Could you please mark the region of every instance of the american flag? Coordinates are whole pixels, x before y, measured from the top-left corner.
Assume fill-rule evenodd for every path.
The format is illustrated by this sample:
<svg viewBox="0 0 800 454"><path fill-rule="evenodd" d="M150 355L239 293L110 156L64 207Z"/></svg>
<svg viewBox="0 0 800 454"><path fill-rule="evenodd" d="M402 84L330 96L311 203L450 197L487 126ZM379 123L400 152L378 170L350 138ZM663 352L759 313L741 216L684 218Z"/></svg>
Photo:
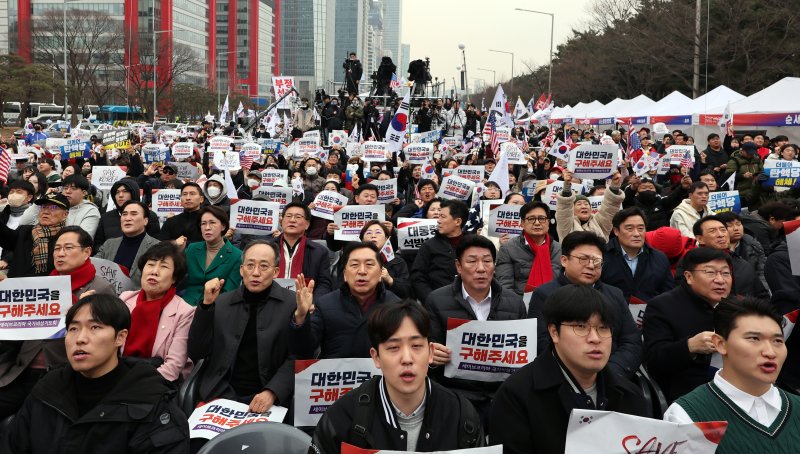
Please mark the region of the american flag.
<svg viewBox="0 0 800 454"><path fill-rule="evenodd" d="M240 163L241 167L249 171L253 163L254 159L255 158L251 155L240 154Z"/></svg>
<svg viewBox="0 0 800 454"><path fill-rule="evenodd" d="M691 152L687 150L688 151L684 152L682 158L681 156L680 166L683 167L692 168L693 166Z"/></svg>
<svg viewBox="0 0 800 454"><path fill-rule="evenodd" d="M484 224L481 211L480 199L478 199L469 210L468 220L465 225L463 229L464 233L478 233L482 229Z"/></svg>
<svg viewBox="0 0 800 454"><path fill-rule="evenodd" d="M9 171L11 166L11 158L8 150L4 148L0 148L0 179L3 183L7 183Z"/></svg>
<svg viewBox="0 0 800 454"><path fill-rule="evenodd" d="M638 134L632 124L629 124L628 141L628 156L630 157L632 153L636 152L642 148L642 144Z"/></svg>
<svg viewBox="0 0 800 454"><path fill-rule="evenodd" d="M390 83L390 88L395 89L400 88L401 83L396 73L391 75L393 76L392 77Z"/></svg>
<svg viewBox="0 0 800 454"><path fill-rule="evenodd" d="M489 116L487 123L490 127L491 148L493 156L497 156L499 149L499 143L496 130L496 119L495 115L496 115L494 111L492 111Z"/></svg>

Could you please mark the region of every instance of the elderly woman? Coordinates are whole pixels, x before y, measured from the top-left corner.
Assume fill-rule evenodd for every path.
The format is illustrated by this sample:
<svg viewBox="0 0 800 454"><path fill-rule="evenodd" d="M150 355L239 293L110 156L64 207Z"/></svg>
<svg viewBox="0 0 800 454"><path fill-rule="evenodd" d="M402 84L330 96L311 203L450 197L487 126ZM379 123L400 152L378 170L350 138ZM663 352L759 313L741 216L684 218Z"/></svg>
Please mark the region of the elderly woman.
<svg viewBox="0 0 800 454"><path fill-rule="evenodd" d="M213 206L206 206L199 211L199 225L203 241L192 243L185 249L185 254L188 271L183 298L194 307L202 301L205 283L214 278L224 279L223 293L238 288L241 283L241 276L239 272L242 256L242 251L234 246L223 236L229 227L229 218L223 209Z"/></svg>
<svg viewBox="0 0 800 454"><path fill-rule="evenodd" d="M380 221L374 220L367 223L362 229L360 233L360 237L361 241L370 242L374 244L381 250L384 262L382 268L381 279L386 288L402 298L413 297L413 291L410 283L408 267L404 259L393 253L387 258L387 253L382 248L391 241L390 235L388 229ZM344 276L341 268L338 276Z"/></svg>
<svg viewBox="0 0 800 454"><path fill-rule="evenodd" d="M153 246L139 258L137 265L141 273L141 290L123 292L120 297L131 312L131 327L123 351L124 356L151 359L160 374L170 382L187 377L193 366L187 352L188 337L194 314L194 308L185 302L181 297L176 295L176 286L186 275L186 265L183 255L173 243L165 241Z"/></svg>

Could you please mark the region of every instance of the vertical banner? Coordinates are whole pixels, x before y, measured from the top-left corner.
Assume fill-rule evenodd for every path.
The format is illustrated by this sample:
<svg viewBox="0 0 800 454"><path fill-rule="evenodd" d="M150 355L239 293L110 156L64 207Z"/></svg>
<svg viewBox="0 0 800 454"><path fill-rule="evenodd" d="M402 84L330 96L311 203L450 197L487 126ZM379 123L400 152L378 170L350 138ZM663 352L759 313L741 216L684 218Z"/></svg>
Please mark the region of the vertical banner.
<svg viewBox="0 0 800 454"><path fill-rule="evenodd" d="M188 422L190 430L190 438L197 438L212 439L227 430L241 425L259 422L272 422L281 423L287 414L288 409L274 404L269 410L261 414L250 412L248 405L231 400L223 399L217 399L196 408L188 418Z"/></svg>
<svg viewBox="0 0 800 454"><path fill-rule="evenodd" d="M400 250L416 250L420 249L423 243L434 236L438 230L438 224L436 219L399 218L397 224L397 232L398 246Z"/></svg>
<svg viewBox="0 0 800 454"><path fill-rule="evenodd" d="M523 229L520 217L520 205L505 204L490 211L489 222L489 235L495 237L499 237L504 234L512 236L518 236L522 234Z"/></svg>
<svg viewBox="0 0 800 454"><path fill-rule="evenodd" d="M272 77L273 90L276 100L279 99L287 93L294 85L294 77L289 76L287 77L282 76L278 77ZM296 97L294 94L279 102L277 108L282 109L289 109Z"/></svg>
<svg viewBox="0 0 800 454"><path fill-rule="evenodd" d="M267 235L272 233L279 228L279 224L280 218L279 214L280 206L277 202L269 201L241 200L230 206L230 227L243 234L260 235Z"/></svg>
<svg viewBox="0 0 800 454"><path fill-rule="evenodd" d="M378 188L378 204L385 204L392 203L397 196L397 180L395 177L394 179L384 180L372 180L370 183L374 185Z"/></svg>
<svg viewBox="0 0 800 454"><path fill-rule="evenodd" d="M741 213L741 203L739 191L720 191L716 192L709 193L708 208L718 214L723 212L730 211L737 213Z"/></svg>
<svg viewBox="0 0 800 454"><path fill-rule="evenodd" d="M334 239L342 241L360 241L359 235L362 228L370 221L374 220L385 221L385 212L382 206L376 205L349 205L342 208L333 214L333 220L334 224L338 225L339 229L335 230Z"/></svg>
<svg viewBox="0 0 800 454"><path fill-rule="evenodd" d="M466 201L470 196L473 188L475 187L476 183L454 175L449 175L451 176L444 177L437 196L446 199L452 199Z"/></svg>
<svg viewBox="0 0 800 454"><path fill-rule="evenodd" d="M0 340L20 341L27 340L54 339L64 337L65 333L65 320L66 312L73 303L73 299L69 276L45 276L41 277L9 278L0 281Z"/></svg>
<svg viewBox="0 0 800 454"><path fill-rule="evenodd" d="M152 209L161 220L167 219L169 213L178 214L183 213L184 209L181 203L181 190L177 189L161 189L153 194Z"/></svg>
<svg viewBox="0 0 800 454"><path fill-rule="evenodd" d="M334 221L334 212L348 204L348 198L334 191L321 191L316 197L313 203L314 205L311 209L312 216L314 216Z"/></svg>
<svg viewBox="0 0 800 454"><path fill-rule="evenodd" d="M571 150L569 155L568 168L577 178L600 179L610 176L616 171L618 154L618 145L614 144L603 145L587 144L583 143L576 148Z"/></svg>

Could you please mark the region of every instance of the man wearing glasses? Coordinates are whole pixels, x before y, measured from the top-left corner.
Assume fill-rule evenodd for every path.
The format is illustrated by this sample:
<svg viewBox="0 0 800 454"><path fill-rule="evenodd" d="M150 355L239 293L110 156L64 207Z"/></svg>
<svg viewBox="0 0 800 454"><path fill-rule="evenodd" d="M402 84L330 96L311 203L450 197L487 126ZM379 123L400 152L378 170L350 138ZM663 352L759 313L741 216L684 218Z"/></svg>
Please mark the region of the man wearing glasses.
<svg viewBox="0 0 800 454"><path fill-rule="evenodd" d="M591 232L579 231L571 233L564 238L561 244L562 254L560 259L563 271L556 276L554 280L537 288L532 294L527 317L541 320L545 300L558 288L571 284L577 284L591 287L603 294L615 312L613 330L612 347L608 367L616 373L631 377L641 364L642 344L641 335L634 321L621 290L613 286L600 282L603 259L606 242L597 235ZM538 323L538 342L537 347L539 354L545 351L549 343L550 336L544 323Z"/></svg>

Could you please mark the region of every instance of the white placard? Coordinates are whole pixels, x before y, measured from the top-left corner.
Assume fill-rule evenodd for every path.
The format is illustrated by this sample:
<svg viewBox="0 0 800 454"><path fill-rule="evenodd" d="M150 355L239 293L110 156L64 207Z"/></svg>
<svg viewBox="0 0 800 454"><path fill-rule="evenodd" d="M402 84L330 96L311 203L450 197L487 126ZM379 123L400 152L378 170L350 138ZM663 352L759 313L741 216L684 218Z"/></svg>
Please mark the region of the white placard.
<svg viewBox="0 0 800 454"><path fill-rule="evenodd" d="M254 200L257 197L262 197L268 201L277 203L279 206L280 213L282 213L286 205L292 201L292 188L282 187L277 187L261 186L253 191L252 196Z"/></svg>
<svg viewBox="0 0 800 454"><path fill-rule="evenodd" d="M564 181L558 180L547 185L541 200L549 206L551 211L555 211L557 203L557 196L563 192ZM579 184L571 183L571 189L574 194L581 194L583 191L583 183Z"/></svg>
<svg viewBox="0 0 800 454"><path fill-rule="evenodd" d="M279 225L279 214L280 206L277 202L253 200L241 200L230 206L230 227L243 234L260 235L268 235L278 229Z"/></svg>
<svg viewBox="0 0 800 454"><path fill-rule="evenodd" d="M177 178L181 180L188 180L195 181L199 176L199 167L189 162L172 162L171 164L177 168Z"/></svg>
<svg viewBox="0 0 800 454"><path fill-rule="evenodd" d="M523 229L522 222L520 218L520 213L521 205L504 204L490 211L489 222L489 236L499 237L504 234L511 236L518 236L522 234Z"/></svg>
<svg viewBox="0 0 800 454"><path fill-rule="evenodd" d="M445 177L450 175L454 175L473 182L477 184L482 182L484 178L485 170L484 166L478 165L460 165L452 169L442 169L442 176Z"/></svg>
<svg viewBox="0 0 800 454"><path fill-rule="evenodd" d="M384 142L369 141L364 143L361 145L362 153L362 159L371 162L386 162L387 160L388 144Z"/></svg>
<svg viewBox="0 0 800 454"><path fill-rule="evenodd" d="M275 181L282 179L285 184L287 184L289 180L288 177L288 169L278 169L269 168L261 170L262 178L262 186L266 186L269 187L274 185Z"/></svg>
<svg viewBox="0 0 800 454"><path fill-rule="evenodd" d="M594 215L598 213L603 201L604 197L605 196L590 196L592 197L587 197L589 201L591 207L591 211L592 215Z"/></svg>
<svg viewBox="0 0 800 454"><path fill-rule="evenodd" d="M321 191L316 197L313 203L315 205L311 209L312 216L323 218L323 219L334 220L334 213L337 209L339 207L347 205L348 199L347 197L333 191Z"/></svg>
<svg viewBox="0 0 800 454"><path fill-rule="evenodd" d="M297 160L304 160L308 158L314 157L318 157L319 153L319 138L303 138L294 142L296 149L294 157Z"/></svg>
<svg viewBox="0 0 800 454"><path fill-rule="evenodd" d="M394 179L384 180L373 180L369 183L372 184L378 188L378 204L385 204L392 203L397 196L397 180L395 177Z"/></svg>
<svg viewBox="0 0 800 454"><path fill-rule="evenodd" d="M396 227L398 242L398 246L400 250L416 250L420 249L423 243L427 240L435 236L438 230L438 223L436 219L403 218L399 218Z"/></svg>
<svg viewBox="0 0 800 454"><path fill-rule="evenodd" d="M511 132L511 128L507 127L496 127L496 135L498 143L501 143L506 142L510 140Z"/></svg>
<svg viewBox="0 0 800 454"><path fill-rule="evenodd" d="M407 161L412 165L418 164L423 165L427 164L432 158L434 150L433 143L411 143L403 150Z"/></svg>
<svg viewBox="0 0 800 454"><path fill-rule="evenodd" d="M570 151L568 168L577 178L602 179L612 175L616 171L619 148L617 144L599 145L583 143Z"/></svg>
<svg viewBox="0 0 800 454"><path fill-rule="evenodd" d="M234 170L241 169L240 156L237 152L230 150L217 149L213 151L213 165L218 169L225 170L223 169Z"/></svg>
<svg viewBox="0 0 800 454"><path fill-rule="evenodd" d="M437 196L446 199L452 199L465 201L469 198L475 185L475 183L460 177L452 175L444 177Z"/></svg>
<svg viewBox="0 0 800 454"><path fill-rule="evenodd" d="M320 141L321 143L321 135L319 130L310 130L303 133L303 138L308 138L315 139L319 145Z"/></svg>
<svg viewBox="0 0 800 454"><path fill-rule="evenodd" d="M507 154L508 164L519 165L527 165L527 161L524 153L519 147L516 143L509 141L510 142L505 142L500 145L500 149L501 153Z"/></svg>
<svg viewBox="0 0 800 454"><path fill-rule="evenodd" d="M334 239L341 241L360 241L359 235L362 228L369 222L373 220L385 221L385 212L382 206L376 205L348 205L335 212L333 216L333 222L340 227L334 231Z"/></svg>
<svg viewBox="0 0 800 454"><path fill-rule="evenodd" d="M275 404L263 414L248 412L248 405L227 399L217 399L194 409L188 420L190 431L190 438L197 438L212 439L227 430L245 424L260 422L282 422L287 413L288 409Z"/></svg>
<svg viewBox="0 0 800 454"><path fill-rule="evenodd" d="M240 151L240 159L243 157L252 157L254 162L260 159L262 152L262 148L260 144L252 142L242 144Z"/></svg>
<svg viewBox="0 0 800 454"><path fill-rule="evenodd" d="M130 269L126 275L120 265L110 260L103 259L96 257L91 257L90 259L96 270L98 276L103 278L110 285L117 295L119 295L125 291L132 290L136 287L129 277ZM136 266L135 262L132 266Z"/></svg>
<svg viewBox="0 0 800 454"><path fill-rule="evenodd" d="M65 334L65 319L66 313L73 303L73 296L71 291L70 276L40 276L38 277L10 278L0 281L0 340L34 340L63 338Z"/></svg>
<svg viewBox="0 0 800 454"><path fill-rule="evenodd" d="M209 145L209 149L218 150L232 151L231 145L233 144L234 140L233 138L225 136L214 136L208 140Z"/></svg>
<svg viewBox="0 0 800 454"><path fill-rule="evenodd" d="M184 209L181 203L181 190L177 189L161 189L156 192L154 192L152 200L152 211L155 212L159 219L165 220L170 213L176 215L182 213Z"/></svg>
<svg viewBox="0 0 800 454"><path fill-rule="evenodd" d="M112 188L113 184L120 180L126 176L126 171L117 166L94 166L92 169L92 184L101 190L109 190Z"/></svg>
<svg viewBox="0 0 800 454"><path fill-rule="evenodd" d="M175 159L188 159L193 155L194 151L195 143L191 142L178 142L172 145L172 157Z"/></svg>

